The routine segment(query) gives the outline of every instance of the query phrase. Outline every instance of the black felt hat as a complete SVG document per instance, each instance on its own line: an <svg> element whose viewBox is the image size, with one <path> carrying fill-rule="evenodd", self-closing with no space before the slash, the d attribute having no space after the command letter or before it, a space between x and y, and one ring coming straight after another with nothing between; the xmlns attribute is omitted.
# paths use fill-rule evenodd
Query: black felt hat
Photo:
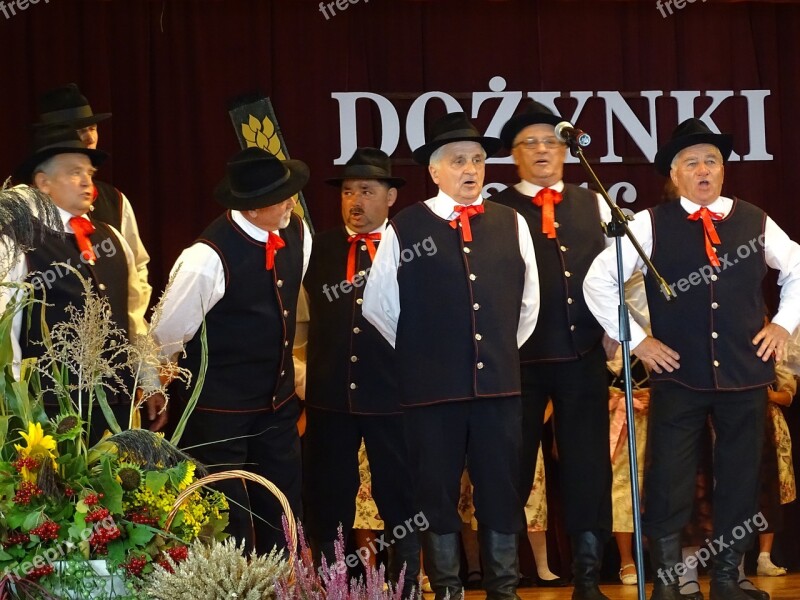
<svg viewBox="0 0 800 600"><path fill-rule="evenodd" d="M670 140L657 151L654 162L656 168L661 175L669 176L673 159L679 152L688 147L699 144L710 144L717 147L722 155L723 161L727 161L732 151L733 139L730 134L713 133L704 122L696 118L690 118L679 124L673 132Z"/></svg>
<svg viewBox="0 0 800 600"><path fill-rule="evenodd" d="M541 123L555 126L564 121L562 117L556 115L548 108L542 104L534 100L530 100L525 108L506 122L501 131L500 137L504 147L510 150L513 146L513 142L518 133L528 126Z"/></svg>
<svg viewBox="0 0 800 600"><path fill-rule="evenodd" d="M352 157L348 160L339 176L325 180L328 184L339 187L344 180L351 179L386 181L392 187L398 188L403 186L406 182L403 178L391 176L391 160L385 152L375 148L364 147L356 149Z"/></svg>
<svg viewBox="0 0 800 600"><path fill-rule="evenodd" d="M34 124L34 128L45 127L61 124L68 124L77 130L97 123L111 117L111 113L94 113L86 97L82 95L75 82L47 91L39 99L38 109L40 121Z"/></svg>
<svg viewBox="0 0 800 600"><path fill-rule="evenodd" d="M501 148L501 142L499 138L483 136L469 120L464 112L454 112L443 116L432 125L428 142L414 150L412 155L417 164L428 165L432 154L440 147L450 143L465 141L475 142L481 145L489 156L493 155Z"/></svg>
<svg viewBox="0 0 800 600"><path fill-rule="evenodd" d="M59 154L78 153L89 157L94 167L98 167L108 158L108 154L99 150L87 148L80 139L74 127L70 123L61 125L39 128L34 131L33 146L33 153L20 164L13 173L14 179L21 183L31 183L34 171L39 165L50 158Z"/></svg>

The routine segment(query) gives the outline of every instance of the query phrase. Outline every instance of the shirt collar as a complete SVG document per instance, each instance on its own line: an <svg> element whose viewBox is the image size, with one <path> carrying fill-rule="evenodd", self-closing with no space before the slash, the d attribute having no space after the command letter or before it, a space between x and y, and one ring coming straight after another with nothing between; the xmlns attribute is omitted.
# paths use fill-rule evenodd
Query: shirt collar
<svg viewBox="0 0 800 600"><path fill-rule="evenodd" d="M382 233L386 230L388 219L385 219L381 225L377 228L369 233ZM357 235L359 234L345 225L345 228L347 232L348 236Z"/></svg>
<svg viewBox="0 0 800 600"><path fill-rule="evenodd" d="M705 207L710 211L722 214L724 218L728 215L732 208L733 201L729 198L720 195L715 201ZM683 209L689 214L693 214L702 208L702 206L681 195L680 202Z"/></svg>
<svg viewBox="0 0 800 600"><path fill-rule="evenodd" d="M279 235L279 230L276 230L269 232L256 226L246 219L240 211L235 210L231 210L232 220L250 237L259 242L266 243L269 233Z"/></svg>
<svg viewBox="0 0 800 600"><path fill-rule="evenodd" d="M449 220L454 218L456 206L463 206L448 195L440 190L439 193L428 201L428 206L435 214L441 218ZM481 195L470 205L481 205L484 201Z"/></svg>
<svg viewBox="0 0 800 600"><path fill-rule="evenodd" d="M532 183L526 180L522 180L514 186L518 192L526 196L535 197L537 193L543 189L543 187ZM562 193L565 187L562 179L555 184L547 187L557 192Z"/></svg>
<svg viewBox="0 0 800 600"><path fill-rule="evenodd" d="M68 223L71 219L77 216L84 219L89 220L88 214L80 215L75 215L65 210L60 207L56 206L57 209L60 216L66 233L74 233L72 226Z"/></svg>

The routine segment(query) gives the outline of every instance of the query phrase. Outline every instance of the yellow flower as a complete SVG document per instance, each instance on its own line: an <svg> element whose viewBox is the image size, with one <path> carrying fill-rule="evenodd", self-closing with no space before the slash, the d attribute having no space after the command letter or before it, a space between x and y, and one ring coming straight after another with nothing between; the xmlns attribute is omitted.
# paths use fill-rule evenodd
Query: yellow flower
<svg viewBox="0 0 800 600"><path fill-rule="evenodd" d="M29 457L37 459L41 462L44 458L49 457L54 463L58 456L56 440L52 436L44 434L41 424L30 422L27 433L21 432L21 436L26 442L25 446L15 444L15 448L21 458L27 458ZM25 466L21 471L21 475L25 481L35 481L36 477L34 473Z"/></svg>

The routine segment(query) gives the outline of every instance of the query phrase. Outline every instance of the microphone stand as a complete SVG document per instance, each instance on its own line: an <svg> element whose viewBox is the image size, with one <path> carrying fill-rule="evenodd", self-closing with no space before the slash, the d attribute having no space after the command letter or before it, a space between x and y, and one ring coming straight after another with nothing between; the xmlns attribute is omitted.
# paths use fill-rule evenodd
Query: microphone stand
<svg viewBox="0 0 800 600"><path fill-rule="evenodd" d="M670 300L676 296L652 263L627 225L628 218L611 198L585 157L577 139L569 136L566 142L572 155L578 159L590 177L596 188L611 210L612 220L604 226L606 236L615 238L619 300L618 314L619 320L619 339L622 347L623 369L625 389L626 414L633 517L634 523L634 542L637 578L638 600L646 600L641 525L640 498L633 401L630 349L630 329L628 308L625 299L625 292L621 246L622 236L627 236L647 268L648 274L655 278L666 298Z"/></svg>

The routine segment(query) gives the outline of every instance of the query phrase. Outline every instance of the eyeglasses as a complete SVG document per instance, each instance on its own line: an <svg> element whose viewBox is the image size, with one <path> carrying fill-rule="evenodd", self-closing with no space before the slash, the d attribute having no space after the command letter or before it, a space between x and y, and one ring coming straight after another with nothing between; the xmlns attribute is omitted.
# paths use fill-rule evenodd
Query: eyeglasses
<svg viewBox="0 0 800 600"><path fill-rule="evenodd" d="M515 144L514 147L522 145L527 149L536 149L541 143L548 149L553 149L562 145L562 142L555 137L551 137L540 139L532 137L528 137L523 139Z"/></svg>

